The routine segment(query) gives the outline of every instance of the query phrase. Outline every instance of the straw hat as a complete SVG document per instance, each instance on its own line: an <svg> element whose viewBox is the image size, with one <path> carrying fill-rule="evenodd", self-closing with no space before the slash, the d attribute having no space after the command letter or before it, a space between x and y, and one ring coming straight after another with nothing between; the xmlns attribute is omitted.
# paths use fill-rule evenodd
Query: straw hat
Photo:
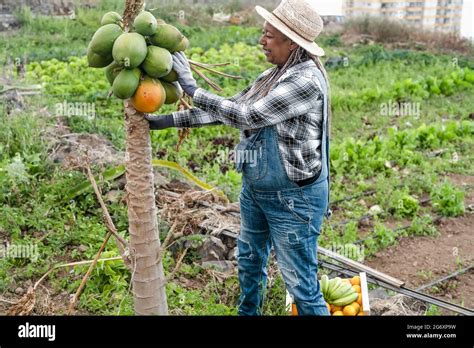
<svg viewBox="0 0 474 348"><path fill-rule="evenodd" d="M313 55L320 56L324 56L324 50L314 42L315 38L319 36L323 29L323 22L316 10L312 0L283 0L275 10L271 13L260 6L256 6L257 13L284 35Z"/></svg>

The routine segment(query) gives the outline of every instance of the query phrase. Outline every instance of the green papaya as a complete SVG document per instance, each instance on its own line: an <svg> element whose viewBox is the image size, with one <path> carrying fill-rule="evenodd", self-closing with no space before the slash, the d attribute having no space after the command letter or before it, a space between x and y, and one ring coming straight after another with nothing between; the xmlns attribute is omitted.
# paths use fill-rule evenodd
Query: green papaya
<svg viewBox="0 0 474 348"><path fill-rule="evenodd" d="M168 75L172 69L173 64L173 60L171 55L169 51L163 48L150 45L152 46L148 46L148 52L146 57L142 65L142 67L149 76L155 78L159 78Z"/></svg>
<svg viewBox="0 0 474 348"><path fill-rule="evenodd" d="M114 95L118 98L123 99L131 98L134 94L138 86L140 81L141 73L140 69L135 68L130 70L125 69L120 72L117 76L113 82L113 91Z"/></svg>
<svg viewBox="0 0 474 348"><path fill-rule="evenodd" d="M161 78L160 79L167 82L173 82L178 81L178 76L175 70L172 69L169 74Z"/></svg>
<svg viewBox="0 0 474 348"><path fill-rule="evenodd" d="M134 23L134 28L136 32L140 34L145 36L149 36L155 34L157 29L157 21L153 15L149 12L145 11L143 11L135 18Z"/></svg>
<svg viewBox="0 0 474 348"><path fill-rule="evenodd" d="M123 66L127 69L132 69L138 67L145 59L147 55L147 45L145 40L143 36L137 33L124 33L117 38L113 46L112 53L114 60L118 63Z"/></svg>
<svg viewBox="0 0 474 348"><path fill-rule="evenodd" d="M173 104L177 102L183 94L183 92L178 82L171 82L161 81L162 86L164 87L166 96L165 103L166 104Z"/></svg>
<svg viewBox="0 0 474 348"><path fill-rule="evenodd" d="M185 51L189 46L189 40L185 37L183 37L183 38L179 44L171 51L172 53L181 51Z"/></svg>
<svg viewBox="0 0 474 348"><path fill-rule="evenodd" d="M155 18L160 25L160 23L162 24L167 23L164 20L159 17L160 8L154 8L152 9L148 9L148 13L149 11Z"/></svg>
<svg viewBox="0 0 474 348"><path fill-rule="evenodd" d="M117 76L122 70L123 69L116 61L113 62L105 68L105 71L106 77L112 87L114 81Z"/></svg>
<svg viewBox="0 0 474 348"><path fill-rule="evenodd" d="M107 66L114 61L112 55L103 56L95 53L95 52L88 50L87 53L87 58L89 67L98 68L102 68Z"/></svg>
<svg viewBox="0 0 474 348"><path fill-rule="evenodd" d="M153 45L161 47L173 52L176 47L180 44L184 36L177 28L169 24L158 24L156 33L150 37L150 41Z"/></svg>
<svg viewBox="0 0 474 348"><path fill-rule="evenodd" d="M122 16L116 12L111 11L104 14L101 20L101 26L103 26L107 24L120 24L122 21Z"/></svg>
<svg viewBox="0 0 474 348"><path fill-rule="evenodd" d="M123 34L122 30L119 25L113 24L106 24L98 29L94 34L88 46L88 52L91 51L101 56L110 56L112 52L113 45L117 38Z"/></svg>

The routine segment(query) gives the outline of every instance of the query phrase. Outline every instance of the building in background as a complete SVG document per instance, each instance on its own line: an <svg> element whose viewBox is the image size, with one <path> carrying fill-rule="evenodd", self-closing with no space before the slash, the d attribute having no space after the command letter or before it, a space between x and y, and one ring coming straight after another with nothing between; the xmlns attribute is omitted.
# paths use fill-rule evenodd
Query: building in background
<svg viewBox="0 0 474 348"><path fill-rule="evenodd" d="M345 0L344 7L344 11L347 17L366 15L372 15L385 16L389 18L398 19L405 21L416 26L420 26L424 29L433 30L438 30L460 34L463 5L463 0L427 0L409 1L387 0Z"/></svg>

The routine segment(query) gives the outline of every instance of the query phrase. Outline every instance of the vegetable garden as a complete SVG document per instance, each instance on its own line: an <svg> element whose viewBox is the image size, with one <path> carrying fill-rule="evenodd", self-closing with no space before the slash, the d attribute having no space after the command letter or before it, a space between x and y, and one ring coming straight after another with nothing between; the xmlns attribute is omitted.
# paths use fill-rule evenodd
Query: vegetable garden
<svg viewBox="0 0 474 348"><path fill-rule="evenodd" d="M456 277L424 290L472 310L474 294L468 285L473 278L474 238L472 234L474 202L473 190L474 116L474 59L459 53L390 48L378 43L347 45L341 33L323 35L319 44L325 48L327 57L346 57L343 64L328 67L332 90L331 195L333 216L324 222L319 244L326 248L344 247L350 257L403 280L416 288L459 270L467 270ZM100 21L101 15L109 10L124 11L106 2L97 8L78 10L73 20L33 15L27 8L16 12L22 26L15 31L0 32L2 70L0 97L0 236L5 257L0 260L0 314L6 313L51 267L94 259L107 233L102 210L86 174L74 158L81 144L89 149L90 165L119 236L128 239L127 197L124 192L123 165L125 138L123 102L109 95L110 87L103 69L90 69L85 55L87 46ZM192 128L186 139L174 129L151 132L152 162L156 177L159 234L162 243L169 247L162 256L170 314L201 315L235 315L239 290L232 241L221 238L226 255L210 261L229 261L229 270L217 262L211 267L203 261L203 246L209 242L204 227L186 218L185 210L198 209L197 201L237 208L242 176L234 170L229 153L238 142L239 132L228 126ZM221 75L208 75L223 88L219 95L231 97L247 86L269 66L257 43L261 28L215 24L205 28L181 24L174 18L165 17L189 39L188 59L205 64L231 63L214 69L243 79L229 79ZM131 273L121 259L117 245L108 243L92 273L77 304L77 314L133 315L133 297L130 290ZM67 314L70 296L76 292L90 264L78 264L53 269L38 288L37 301L33 313ZM266 315L286 315L284 284L273 259L270 263L267 299L264 310ZM36 246L39 258L7 257L7 246ZM416 314L437 315L445 312L435 306L424 306ZM170 242L165 239L180 217L182 231ZM94 145L86 146L92 137L98 137L106 146L93 153ZM166 114L176 110L176 105L162 105L158 113ZM86 139L84 143L68 143L72 135ZM39 86L39 92L25 93L31 86ZM211 196L203 194L204 187L213 188ZM410 263L408 251L419 252ZM439 265L430 261L439 251ZM203 79L198 79L201 87L210 89ZM321 267L321 275L329 272Z"/></svg>

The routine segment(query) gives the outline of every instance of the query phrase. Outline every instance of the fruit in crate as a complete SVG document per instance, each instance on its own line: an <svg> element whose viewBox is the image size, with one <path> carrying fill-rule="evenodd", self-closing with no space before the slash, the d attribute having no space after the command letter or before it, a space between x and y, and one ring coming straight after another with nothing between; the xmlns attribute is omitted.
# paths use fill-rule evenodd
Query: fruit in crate
<svg viewBox="0 0 474 348"><path fill-rule="evenodd" d="M322 275L320 282L320 287L324 298L332 315L335 316L350 316L363 315L361 310L362 304L362 298L359 275L349 279L342 279L339 277L329 279L327 275Z"/></svg>

